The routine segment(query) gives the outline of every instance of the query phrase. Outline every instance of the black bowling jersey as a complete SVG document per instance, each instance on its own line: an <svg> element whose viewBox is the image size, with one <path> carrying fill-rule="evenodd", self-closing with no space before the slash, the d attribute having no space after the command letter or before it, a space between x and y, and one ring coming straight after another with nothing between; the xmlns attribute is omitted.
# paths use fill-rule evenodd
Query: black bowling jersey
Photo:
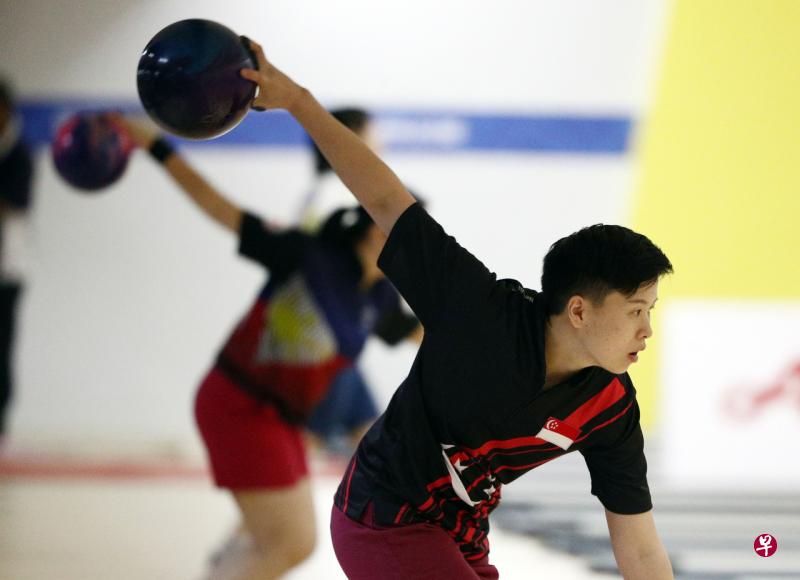
<svg viewBox="0 0 800 580"><path fill-rule="evenodd" d="M500 502L502 487L531 469L577 449L584 457L592 479L592 491L611 512L630 514L646 512L652 507L646 476L646 464L634 386L627 374L615 375L597 367L586 368L563 383L543 391L545 374L544 343L546 319L539 294L512 280L500 280L442 229L417 203L398 218L381 256L379 264L425 327L425 338L408 376L398 388L387 409L363 439L349 465L334 499L337 506L353 519L359 519L370 500L374 505L376 522L385 525L426 522L441 526L458 542L467 560L480 559L488 552L488 515Z"/></svg>

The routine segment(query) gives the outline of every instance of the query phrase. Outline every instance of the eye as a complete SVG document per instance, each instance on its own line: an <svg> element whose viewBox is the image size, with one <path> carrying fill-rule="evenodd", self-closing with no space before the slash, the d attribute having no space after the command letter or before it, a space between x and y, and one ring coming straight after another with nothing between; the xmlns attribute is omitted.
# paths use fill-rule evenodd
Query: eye
<svg viewBox="0 0 800 580"><path fill-rule="evenodd" d="M642 311L642 309L638 309L633 312L633 314L637 317L639 317L641 315Z"/></svg>

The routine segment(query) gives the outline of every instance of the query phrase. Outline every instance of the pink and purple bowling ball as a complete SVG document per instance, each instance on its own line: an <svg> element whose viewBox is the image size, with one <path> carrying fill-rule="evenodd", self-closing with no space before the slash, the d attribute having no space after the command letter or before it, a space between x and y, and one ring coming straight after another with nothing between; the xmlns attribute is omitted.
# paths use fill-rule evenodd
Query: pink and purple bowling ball
<svg viewBox="0 0 800 580"><path fill-rule="evenodd" d="M82 191L93 192L106 188L120 178L127 166L130 154L134 147L134 143L123 126L107 116L99 113L80 113L70 117L58 127L51 147L54 164L60 176L72 186Z"/></svg>

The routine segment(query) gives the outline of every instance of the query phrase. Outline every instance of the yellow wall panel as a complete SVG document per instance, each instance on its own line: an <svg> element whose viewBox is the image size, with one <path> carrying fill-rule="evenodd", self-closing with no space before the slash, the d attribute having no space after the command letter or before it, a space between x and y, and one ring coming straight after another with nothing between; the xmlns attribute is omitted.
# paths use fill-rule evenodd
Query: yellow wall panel
<svg viewBox="0 0 800 580"><path fill-rule="evenodd" d="M643 122L638 152L641 168L634 199L632 227L651 237L670 257L677 273L661 287L662 302L683 298L800 299L800 37L800 2L789 0L755 2L743 0L675 0L661 70L652 108ZM658 336L651 341L652 351L631 371L639 389L645 425L652 425L657 415ZM709 328L709 340L713 340L714 329Z"/></svg>

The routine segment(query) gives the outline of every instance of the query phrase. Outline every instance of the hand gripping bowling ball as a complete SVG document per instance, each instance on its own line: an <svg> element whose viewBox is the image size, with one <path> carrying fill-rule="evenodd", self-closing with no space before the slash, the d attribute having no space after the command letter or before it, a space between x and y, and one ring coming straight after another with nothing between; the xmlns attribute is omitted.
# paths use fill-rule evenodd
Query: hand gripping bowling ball
<svg viewBox="0 0 800 580"><path fill-rule="evenodd" d="M243 68L257 69L257 62L242 38L223 25L204 19L189 19L174 23L164 28L153 37L142 52L137 69L137 83L140 99L149 116L165 130L182 137L193 139L211 139L232 130L246 115L256 91L256 84L240 77L239 71Z"/></svg>
<svg viewBox="0 0 800 580"><path fill-rule="evenodd" d="M122 125L102 114L84 114L72 115L58 127L51 148L55 167L62 178L75 188L86 191L95 191L105 188L119 179L126 169L130 154L134 147L134 143Z"/></svg>

